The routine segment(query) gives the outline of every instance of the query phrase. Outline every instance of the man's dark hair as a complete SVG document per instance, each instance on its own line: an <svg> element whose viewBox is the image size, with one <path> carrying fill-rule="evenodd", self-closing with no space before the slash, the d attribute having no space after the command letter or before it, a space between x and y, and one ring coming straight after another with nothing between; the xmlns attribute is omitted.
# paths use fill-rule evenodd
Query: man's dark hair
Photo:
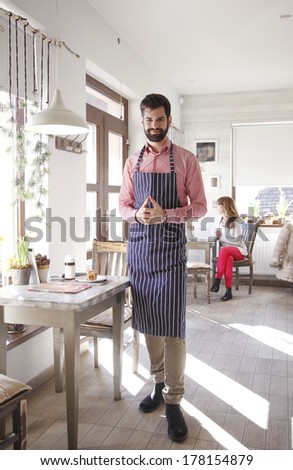
<svg viewBox="0 0 293 470"><path fill-rule="evenodd" d="M166 115L167 119L170 116L171 112L171 106L169 100L164 96L160 94L150 94L145 96L145 98L141 101L140 105L141 115L142 117L144 114L145 108L148 108L152 110L160 107L163 106L165 110Z"/></svg>

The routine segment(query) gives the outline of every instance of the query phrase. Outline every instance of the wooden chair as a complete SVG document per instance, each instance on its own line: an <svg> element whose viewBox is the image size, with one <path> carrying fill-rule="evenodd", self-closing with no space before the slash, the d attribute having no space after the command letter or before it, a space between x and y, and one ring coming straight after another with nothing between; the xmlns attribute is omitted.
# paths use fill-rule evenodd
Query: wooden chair
<svg viewBox="0 0 293 470"><path fill-rule="evenodd" d="M193 292L194 298L197 298L197 278L199 274L205 276L206 292L208 303L210 304L211 271L210 256L210 246L209 242L205 241L188 241L186 246L187 250L188 257L187 266L187 273L193 275ZM196 250L198 252L204 252L205 262L201 261L193 260Z"/></svg>
<svg viewBox="0 0 293 470"><path fill-rule="evenodd" d="M234 261L233 266L233 274L235 278L235 289L239 291L239 286L240 278L249 278L248 284L249 286L249 295L252 291L253 281L253 267L254 263L253 256L253 249L259 226L259 223L244 223L242 230L244 240L247 247L248 254L243 261ZM216 274L217 264L218 258L214 257L212 261L212 267L213 271L212 276L214 281ZM241 268L246 268L246 271L241 272L240 271ZM248 267L248 273L247 271Z"/></svg>
<svg viewBox="0 0 293 470"><path fill-rule="evenodd" d="M128 271L127 267L126 252L126 242L100 241L93 239L93 256L92 267L98 274L108 276L127 276ZM82 336L93 337L94 345L94 365L96 369L99 365L98 356L98 338L110 338L115 342L113 335L112 309L109 309L80 325L80 332ZM127 289L125 302L124 317L124 330L131 326L132 316L132 311L130 289ZM133 344L133 372L137 372L139 355L139 333L133 329L133 338L131 341Z"/></svg>
<svg viewBox="0 0 293 470"><path fill-rule="evenodd" d="M31 390L31 387L8 377L6 375L0 374L0 450L6 449L13 444L14 450L25 450L27 446L27 398ZM12 430L10 433L6 433L6 420L12 413Z"/></svg>

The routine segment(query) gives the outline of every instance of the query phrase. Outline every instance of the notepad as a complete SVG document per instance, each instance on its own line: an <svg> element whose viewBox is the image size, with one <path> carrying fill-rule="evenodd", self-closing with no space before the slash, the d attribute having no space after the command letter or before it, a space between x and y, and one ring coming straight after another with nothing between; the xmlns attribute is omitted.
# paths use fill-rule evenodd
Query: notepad
<svg viewBox="0 0 293 470"><path fill-rule="evenodd" d="M91 287L91 284L83 284L67 283L63 282L61 283L57 283L53 282L55 283L44 283L33 286L31 286L27 289L30 291L44 292L57 293L68 293L73 294L78 293Z"/></svg>

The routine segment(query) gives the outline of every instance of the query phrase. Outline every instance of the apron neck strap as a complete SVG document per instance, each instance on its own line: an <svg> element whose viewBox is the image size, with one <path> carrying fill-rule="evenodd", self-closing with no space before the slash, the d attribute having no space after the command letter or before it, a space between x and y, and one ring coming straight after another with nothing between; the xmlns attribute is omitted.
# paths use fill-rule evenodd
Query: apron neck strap
<svg viewBox="0 0 293 470"><path fill-rule="evenodd" d="M174 159L173 143L171 141L170 148L170 160L169 158L170 166L170 173L174 173L175 172ZM144 145L144 146L141 150L137 161L135 171L139 171L141 163L146 147L146 145Z"/></svg>

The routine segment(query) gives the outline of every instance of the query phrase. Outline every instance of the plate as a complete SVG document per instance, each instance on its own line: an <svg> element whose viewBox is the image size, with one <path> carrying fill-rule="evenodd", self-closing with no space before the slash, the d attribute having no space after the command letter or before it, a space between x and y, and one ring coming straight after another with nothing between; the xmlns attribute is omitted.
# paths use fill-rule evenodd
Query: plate
<svg viewBox="0 0 293 470"><path fill-rule="evenodd" d="M76 281L81 283L98 284L104 284L107 282L107 278L104 276L98 275L95 280L89 280L85 277L87 276L81 276L76 278Z"/></svg>

